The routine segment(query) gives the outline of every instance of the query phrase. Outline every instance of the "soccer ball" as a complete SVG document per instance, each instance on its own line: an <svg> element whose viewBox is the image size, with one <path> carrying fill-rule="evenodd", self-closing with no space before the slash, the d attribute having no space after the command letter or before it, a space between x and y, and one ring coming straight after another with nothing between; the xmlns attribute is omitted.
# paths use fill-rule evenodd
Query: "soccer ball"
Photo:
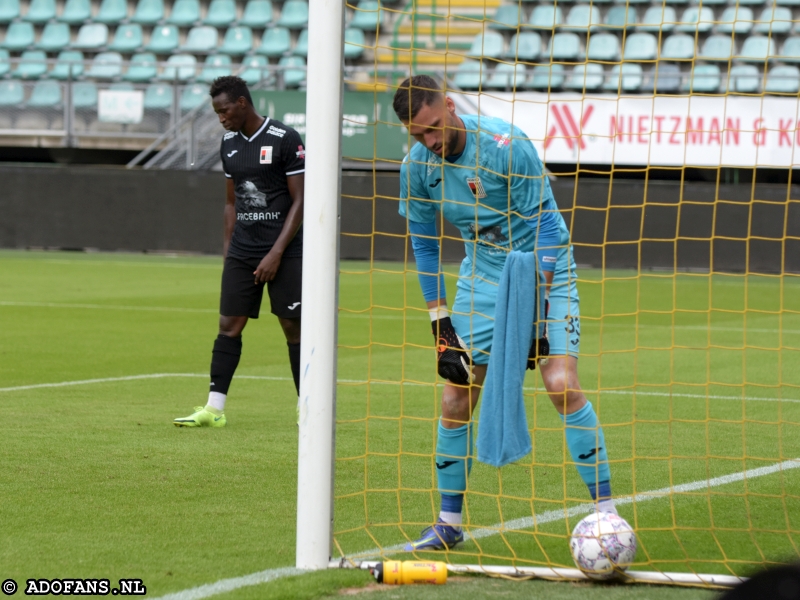
<svg viewBox="0 0 800 600"><path fill-rule="evenodd" d="M591 514L579 522L573 531L570 543L571 552L576 566L590 578L598 580L608 580L618 576L629 567L635 557L637 549L636 537L630 525L622 518L612 513L600 512Z"/></svg>

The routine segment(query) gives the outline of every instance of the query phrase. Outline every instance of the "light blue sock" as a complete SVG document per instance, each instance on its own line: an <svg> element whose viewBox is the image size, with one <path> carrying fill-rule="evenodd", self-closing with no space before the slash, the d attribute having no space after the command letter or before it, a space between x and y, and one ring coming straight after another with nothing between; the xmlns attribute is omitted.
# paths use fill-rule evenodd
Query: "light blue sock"
<svg viewBox="0 0 800 600"><path fill-rule="evenodd" d="M466 489L466 483L472 464L472 424L453 429L444 428L440 421L438 428L436 451L436 462L438 486L439 493L453 495L463 494Z"/></svg>
<svg viewBox="0 0 800 600"><path fill-rule="evenodd" d="M583 408L575 412L562 417L565 423L565 434L568 447L573 460L581 477L587 486L593 499L606 499L611 497L610 478L610 471L603 432L591 403L587 402Z"/></svg>

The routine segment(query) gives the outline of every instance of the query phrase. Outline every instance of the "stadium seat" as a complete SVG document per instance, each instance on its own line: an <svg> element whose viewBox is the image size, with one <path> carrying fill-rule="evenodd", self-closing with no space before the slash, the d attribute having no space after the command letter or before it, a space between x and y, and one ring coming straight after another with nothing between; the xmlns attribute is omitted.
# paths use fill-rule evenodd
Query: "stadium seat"
<svg viewBox="0 0 800 600"><path fill-rule="evenodd" d="M473 40L470 48L466 55L475 58L498 58L503 54L504 46L504 42L502 34L494 31L488 31L482 34L477 34Z"/></svg>
<svg viewBox="0 0 800 600"><path fill-rule="evenodd" d="M479 89L487 81L488 69L482 65L480 61L469 59L465 59L457 68L454 79L454 83L457 88L464 89Z"/></svg>
<svg viewBox="0 0 800 600"><path fill-rule="evenodd" d="M777 5L798 6L800 5L800 0L774 0Z"/></svg>
<svg viewBox="0 0 800 600"><path fill-rule="evenodd" d="M637 22L637 14L635 8L629 6L617 5L610 8L607 12L603 23L606 28L620 31L634 28Z"/></svg>
<svg viewBox="0 0 800 600"><path fill-rule="evenodd" d="M278 26L290 29L301 29L307 27L308 23L308 3L304 0L287 0L283 5L280 17L277 23Z"/></svg>
<svg viewBox="0 0 800 600"><path fill-rule="evenodd" d="M202 24L217 27L226 27L232 24L236 18L236 6L234 0L212 0L206 17Z"/></svg>
<svg viewBox="0 0 800 600"><path fill-rule="evenodd" d="M143 43L143 33L141 25L137 24L127 24L117 27L113 40L108 47L108 50L125 53L131 53L136 51L142 47Z"/></svg>
<svg viewBox="0 0 800 600"><path fill-rule="evenodd" d="M208 96L208 91L206 86L197 84L186 86L180 96L179 105L181 111L186 112L196 108L206 102L211 100Z"/></svg>
<svg viewBox="0 0 800 600"><path fill-rule="evenodd" d="M555 34L550 40L547 50L547 56L554 61L575 61L581 56L581 43L580 38L577 33L567 32L561 32Z"/></svg>
<svg viewBox="0 0 800 600"><path fill-rule="evenodd" d="M126 0L102 0L98 13L93 19L94 22L106 24L116 24L127 19L127 4Z"/></svg>
<svg viewBox="0 0 800 600"><path fill-rule="evenodd" d="M523 20L524 14L518 5L506 4L500 4L497 9L494 15L490 17L487 23L488 27L493 29L508 30L518 30Z"/></svg>
<svg viewBox="0 0 800 600"><path fill-rule="evenodd" d="M782 6L771 6L763 10L753 27L753 32L771 35L785 35L791 30L792 24L792 14L790 8Z"/></svg>
<svg viewBox="0 0 800 600"><path fill-rule="evenodd" d="M378 0L362 0L358 3L357 8L354 12L353 18L348 27L360 29L367 31L377 31L381 25L382 21L382 12Z"/></svg>
<svg viewBox="0 0 800 600"><path fill-rule="evenodd" d="M122 74L123 57L117 52L103 52L96 55L93 60L86 75L88 77L98 79L114 79L118 77Z"/></svg>
<svg viewBox="0 0 800 600"><path fill-rule="evenodd" d="M710 31L714 23L714 14L712 8L705 6L700 7L691 7L686 9L683 14L678 25L675 28L676 31L689 33L696 32L704 33Z"/></svg>
<svg viewBox="0 0 800 600"><path fill-rule="evenodd" d="M150 41L144 49L157 54L165 54L173 51L178 47L179 37L178 28L174 25L164 25L153 28L151 34Z"/></svg>
<svg viewBox="0 0 800 600"><path fill-rule="evenodd" d="M143 102L143 106L145 110L171 110L173 103L173 86L162 83L156 83L148 86L145 91Z"/></svg>
<svg viewBox="0 0 800 600"><path fill-rule="evenodd" d="M27 13L23 16L23 20L31 23L40 24L46 23L56 17L56 4L55 0L31 0Z"/></svg>
<svg viewBox="0 0 800 600"><path fill-rule="evenodd" d="M800 63L800 37L794 36L786 39L786 40L782 48L780 57L783 62Z"/></svg>
<svg viewBox="0 0 800 600"><path fill-rule="evenodd" d="M52 80L39 80L34 86L27 104L28 107L37 108L54 108L59 107L62 103L62 88L59 82Z"/></svg>
<svg viewBox="0 0 800 600"><path fill-rule="evenodd" d="M620 44L618 35L610 33L598 33L589 36L587 47L587 58L590 60L610 62L620 60Z"/></svg>
<svg viewBox="0 0 800 600"><path fill-rule="evenodd" d="M745 41L740 52L738 59L743 62L763 63L770 58L775 56L776 52L774 39L762 36L750 36Z"/></svg>
<svg viewBox="0 0 800 600"><path fill-rule="evenodd" d="M38 43L35 48L49 52L57 52L66 48L70 42L70 28L67 23L55 22L50 22L44 27Z"/></svg>
<svg viewBox="0 0 800 600"><path fill-rule="evenodd" d="M673 34L664 40L661 53L660 58L670 60L684 60L694 58L695 54L695 37L688 34Z"/></svg>
<svg viewBox="0 0 800 600"><path fill-rule="evenodd" d="M198 23L200 19L200 5L198 0L175 0L169 17L165 22L176 25L180 27L187 27Z"/></svg>
<svg viewBox="0 0 800 600"><path fill-rule="evenodd" d="M768 93L795 94L800 91L800 69L795 66L777 66L768 71L766 83L764 90Z"/></svg>
<svg viewBox="0 0 800 600"><path fill-rule="evenodd" d="M227 31L224 37L222 45L218 49L219 52L232 55L243 55L248 53L252 50L253 44L253 38L252 31L249 27L239 26L232 26Z"/></svg>
<svg viewBox="0 0 800 600"><path fill-rule="evenodd" d="M563 11L559 6L545 5L535 6L532 12L528 23L528 27L536 29L553 30L563 24Z"/></svg>
<svg viewBox="0 0 800 600"><path fill-rule="evenodd" d="M250 86L256 85L257 83L271 79L271 73L265 68L269 65L266 57L258 55L254 56L246 57L243 63L245 69L238 75Z"/></svg>
<svg viewBox="0 0 800 600"><path fill-rule="evenodd" d="M681 84L681 72L678 65L666 63L659 63L655 69L644 78L643 87L649 87L649 85L654 84L655 90L660 93L675 93L679 91Z"/></svg>
<svg viewBox="0 0 800 600"><path fill-rule="evenodd" d="M190 54L176 54L169 57L167 61L167 65L157 79L164 81L177 81L184 82L194 78L195 74L196 60L195 56Z"/></svg>
<svg viewBox="0 0 800 600"><path fill-rule="evenodd" d="M204 62L203 68L198 78L198 82L210 83L216 78L224 76L231 75L232 71L231 62L231 57L227 55L218 54L214 55L209 55Z"/></svg>
<svg viewBox="0 0 800 600"><path fill-rule="evenodd" d="M8 26L3 47L12 51L21 51L32 47L34 43L34 28L32 23L22 22L13 22Z"/></svg>
<svg viewBox="0 0 800 600"><path fill-rule="evenodd" d="M623 57L625 61L647 61L656 59L658 55L658 42L656 36L650 33L642 32L627 35L625 40L624 53Z"/></svg>
<svg viewBox="0 0 800 600"><path fill-rule="evenodd" d="M564 65L558 64L551 65L539 65L534 67L532 77L528 87L535 89L548 90L562 88L565 79L564 70Z"/></svg>
<svg viewBox="0 0 800 600"><path fill-rule="evenodd" d="M728 91L740 93L758 93L761 80L759 69L753 65L735 65L730 70L728 78Z"/></svg>
<svg viewBox="0 0 800 600"><path fill-rule="evenodd" d="M135 55L131 58L130 65L128 69L122 78L127 81L136 82L146 82L156 78L157 74L157 69L156 67L157 59L155 55L151 53L141 53Z"/></svg>
<svg viewBox="0 0 800 600"><path fill-rule="evenodd" d="M10 56L8 50L0 49L0 77L6 76L9 72L11 67L9 62Z"/></svg>
<svg viewBox="0 0 800 600"><path fill-rule="evenodd" d="M164 9L163 0L139 0L133 16L131 18L131 22L147 25L155 25L164 18Z"/></svg>
<svg viewBox="0 0 800 600"><path fill-rule="evenodd" d="M92 82L84 82L77 82L72 84L72 101L73 107L77 110L84 110L96 108L98 101L98 90L96 84Z"/></svg>
<svg viewBox="0 0 800 600"><path fill-rule="evenodd" d="M44 77L48 69L47 60L47 56L45 52L40 50L30 50L22 53L19 63L12 73L12 77L20 79L38 79Z"/></svg>
<svg viewBox="0 0 800 600"><path fill-rule="evenodd" d="M303 85L306 80L307 73L305 68L306 64L304 58L292 56L288 56L280 59L278 64L281 69L285 87L297 87Z"/></svg>
<svg viewBox="0 0 800 600"><path fill-rule="evenodd" d="M513 36L507 50L502 56L513 60L526 61L535 61L541 53L542 47L542 42L540 34L535 32L522 32Z"/></svg>
<svg viewBox="0 0 800 600"><path fill-rule="evenodd" d="M724 34L736 33L741 34L747 33L753 28L753 11L748 7L734 5L726 8L720 16L716 29L717 33Z"/></svg>
<svg viewBox="0 0 800 600"><path fill-rule="evenodd" d="M508 89L512 91L524 88L527 77L527 70L524 64L499 63L493 71L484 85L484 88L502 90Z"/></svg>
<svg viewBox="0 0 800 600"><path fill-rule="evenodd" d="M607 80L602 87L603 90L615 92L631 92L638 91L642 85L643 78L641 65L633 63L622 63L624 64L614 66L611 71Z"/></svg>
<svg viewBox="0 0 800 600"><path fill-rule="evenodd" d="M242 18L237 24L257 29L262 29L272 22L273 14L273 8L270 0L249 0L245 7Z"/></svg>
<svg viewBox="0 0 800 600"><path fill-rule="evenodd" d="M676 5L683 4L688 4L690 0L663 0L668 4L672 4Z"/></svg>
<svg viewBox="0 0 800 600"><path fill-rule="evenodd" d="M716 65L696 64L687 80L682 85L682 91L692 93L715 93L719 90L721 81L720 68Z"/></svg>
<svg viewBox="0 0 800 600"><path fill-rule="evenodd" d="M568 14L565 24L561 26L561 29L565 29L585 31L595 31L600 28L602 22L599 9L593 5L580 4L573 7Z"/></svg>
<svg viewBox="0 0 800 600"><path fill-rule="evenodd" d="M576 65L569 73L566 83L564 85L565 89L576 90L596 90L602 86L604 79L603 66L595 63L589 63Z"/></svg>
<svg viewBox="0 0 800 600"><path fill-rule="evenodd" d="M5 0L0 3L0 23L9 23L20 16L20 4L19 0Z"/></svg>
<svg viewBox="0 0 800 600"><path fill-rule="evenodd" d="M296 44L292 50L292 54L297 56L308 57L308 31L309 30L305 29L300 32Z"/></svg>
<svg viewBox="0 0 800 600"><path fill-rule="evenodd" d="M72 47L77 49L88 50L98 50L106 46L108 42L108 27L104 24L98 23L84 24L79 30L77 38Z"/></svg>
<svg viewBox="0 0 800 600"><path fill-rule="evenodd" d="M364 31L360 29L348 28L345 31L344 59L358 59L363 53L365 48L366 42Z"/></svg>
<svg viewBox="0 0 800 600"><path fill-rule="evenodd" d="M81 51L67 50L61 52L58 56L54 67L49 75L51 78L61 80L76 79L83 75L84 69L83 61L84 57Z"/></svg>
<svg viewBox="0 0 800 600"><path fill-rule="evenodd" d="M5 80L0 81L0 106L7 107L21 105L24 101L24 89L23 84L17 81Z"/></svg>
<svg viewBox="0 0 800 600"><path fill-rule="evenodd" d="M647 32L669 32L674 28L677 18L675 9L671 6L655 6L648 8L636 28L638 31Z"/></svg>
<svg viewBox="0 0 800 600"><path fill-rule="evenodd" d="M91 20L91 2L88 0L67 0L64 6L62 13L59 18L59 21L73 25L79 25Z"/></svg>
<svg viewBox="0 0 800 600"><path fill-rule="evenodd" d="M261 45L256 49L256 53L271 57L281 56L290 50L291 44L291 38L288 29L281 27L270 28L265 30L262 38Z"/></svg>
<svg viewBox="0 0 800 600"><path fill-rule="evenodd" d="M697 58L707 61L715 61L728 62L735 53L734 41L730 35L711 35L706 39Z"/></svg>
<svg viewBox="0 0 800 600"><path fill-rule="evenodd" d="M218 42L218 33L216 27L204 26L193 27L188 34L185 43L179 47L180 52L193 53L206 53L215 50Z"/></svg>

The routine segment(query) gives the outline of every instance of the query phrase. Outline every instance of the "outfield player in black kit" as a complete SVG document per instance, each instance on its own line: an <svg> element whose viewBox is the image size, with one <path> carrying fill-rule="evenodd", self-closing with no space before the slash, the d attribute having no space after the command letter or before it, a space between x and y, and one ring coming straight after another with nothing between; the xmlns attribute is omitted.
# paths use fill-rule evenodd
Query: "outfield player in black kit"
<svg viewBox="0 0 800 600"><path fill-rule="evenodd" d="M305 155L302 139L296 131L278 121L260 116L255 110L246 83L238 77L227 76L215 79L210 90L212 105L226 131L221 142L221 158L227 182L227 194L224 212L224 267L222 276L219 330L212 352L210 393L206 407L197 407L192 415L174 420L174 425L192 427L205 426L220 427L226 424L224 409L227 393L241 355L243 330L249 318L258 318L265 283L267 284L272 313L277 316L287 340L290 363L295 385L299 392L302 268L302 231Z"/></svg>

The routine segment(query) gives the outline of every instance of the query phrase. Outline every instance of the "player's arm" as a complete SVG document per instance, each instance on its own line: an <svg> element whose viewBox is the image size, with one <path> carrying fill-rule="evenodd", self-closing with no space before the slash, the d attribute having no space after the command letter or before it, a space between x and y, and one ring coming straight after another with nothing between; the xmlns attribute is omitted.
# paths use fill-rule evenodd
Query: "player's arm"
<svg viewBox="0 0 800 600"><path fill-rule="evenodd" d="M226 178L226 201L223 214L223 258L227 257L229 246L236 222L235 199L235 192L234 183L232 178Z"/></svg>

